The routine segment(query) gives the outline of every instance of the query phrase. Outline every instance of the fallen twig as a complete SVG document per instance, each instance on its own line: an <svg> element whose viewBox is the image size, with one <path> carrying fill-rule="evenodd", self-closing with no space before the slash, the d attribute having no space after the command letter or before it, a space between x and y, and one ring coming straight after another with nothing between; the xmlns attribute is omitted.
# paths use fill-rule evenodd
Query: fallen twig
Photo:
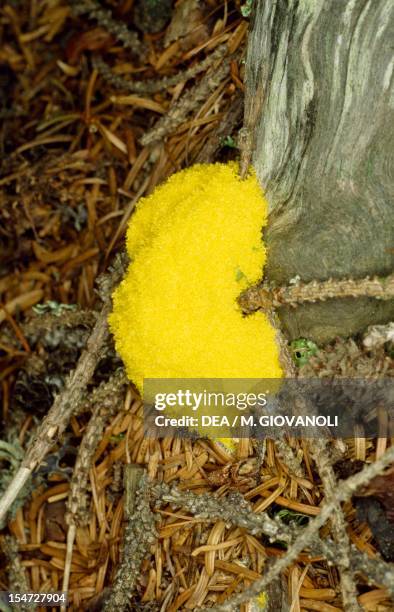
<svg viewBox="0 0 394 612"><path fill-rule="evenodd" d="M102 609L108 612L115 610L124 610L129 603L140 571L141 562L145 558L157 536L155 516L150 509L149 500L150 496L149 491L150 484L147 476L141 466L128 464L125 471L125 513L127 522L124 536L123 557L117 571L111 592L106 600Z"/></svg>
<svg viewBox="0 0 394 612"><path fill-rule="evenodd" d="M210 93L215 90L222 81L228 76L230 62L232 58L230 56L223 59L218 59L219 66L213 68L193 87L185 92L182 96L168 111L165 116L159 119L152 129L146 132L140 140L141 144L145 146L161 140L167 135L174 131L184 120L191 111L203 101L205 101Z"/></svg>
<svg viewBox="0 0 394 612"><path fill-rule="evenodd" d="M287 542L291 541L291 533L279 519L271 519L267 513L262 512L258 514L254 513L250 504L237 492L232 492L224 498L218 499L207 493L197 495L189 491L182 491L165 483L155 483L151 485L150 491L153 497L157 498L159 507L164 502L186 509L198 517L228 521L235 525L247 529L252 535L267 535L271 541L280 540Z"/></svg>
<svg viewBox="0 0 394 612"><path fill-rule="evenodd" d="M337 548L337 564L340 571L340 580L343 604L343 607L350 612L359 612L361 609L357 601L357 590L350 567L349 550L350 552L350 542L347 534L344 516L340 503L336 501L336 506L331 519L333 537ZM314 457L324 488L326 500L336 500L336 488L337 484L336 479L327 447L328 442L324 439L310 440L310 444Z"/></svg>
<svg viewBox="0 0 394 612"><path fill-rule="evenodd" d="M336 490L334 498L324 503L321 508L320 514L310 521L308 525L290 547L285 555L276 561L262 578L255 581L252 585L223 604L209 608L210 612L231 612L238 610L238 606L258 595L273 580L294 561L295 561L302 550L309 544L320 528L330 517L336 508L337 504L349 500L358 488L371 480L394 461L394 447L392 447L374 463L366 466L363 470L339 484ZM208 612L208 608L203 608L204 611Z"/></svg>
<svg viewBox="0 0 394 612"><path fill-rule="evenodd" d="M45 457L48 452L65 430L72 415L77 411L87 385L93 375L97 364L103 353L103 349L109 334L107 320L111 307L110 295L113 284L117 282L123 273L122 265L119 261L117 266L113 271L110 279L101 279L102 295L105 302L83 352L74 371L70 374L64 389L56 398L51 408L39 427L30 443L20 467L0 501L0 524L8 510L31 475Z"/></svg>
<svg viewBox="0 0 394 612"><path fill-rule="evenodd" d="M302 466L300 459L295 456L293 450L283 436L279 436L275 441L275 445L280 456L283 461L288 468L290 472L299 477L305 477L305 472Z"/></svg>
<svg viewBox="0 0 394 612"><path fill-rule="evenodd" d="M223 498L216 498L209 494L196 494L190 491L179 490L175 485L171 486L165 483L154 483L151 488L152 495L157 498L159 506L165 503L187 510L197 517L224 520L244 529L256 536L267 536L271 542L278 541L286 542L290 545L302 534L304 529L294 525L286 525L281 520L270 518L268 514L264 512L256 514L250 504L239 494L235 492ZM351 546L349 553L350 564L353 571L364 575L371 584L387 586L394 599L394 567L382 560L370 559L365 553L361 553L355 546ZM317 537L310 541L310 548L313 554L323 554L330 564L337 562L337 544L329 538L322 540Z"/></svg>
<svg viewBox="0 0 394 612"><path fill-rule="evenodd" d="M77 16L88 14L90 18L94 19L97 23L103 27L127 48L135 52L140 51L142 46L137 33L129 30L124 22L114 19L110 10L104 9L98 1L94 0L72 0L71 5L72 12Z"/></svg>
<svg viewBox="0 0 394 612"><path fill-rule="evenodd" d="M102 348L108 334L107 320L111 305L106 304L103 308L90 337L86 348L81 357L76 368L69 377L63 392L57 396L51 408L39 427L26 452L25 456L19 469L0 502L0 523L9 508L33 472L39 465L56 441L62 434L66 428L72 415L76 411L84 390L92 375L101 354Z"/></svg>
<svg viewBox="0 0 394 612"><path fill-rule="evenodd" d="M394 564L386 562L376 557L372 558L368 557L367 554L359 552L354 545L352 545L350 555L350 564L351 570L355 573L361 574L365 577L369 584L374 583L377 585L381 585L386 587L390 593L391 597L394 602Z"/></svg>
<svg viewBox="0 0 394 612"><path fill-rule="evenodd" d="M30 586L26 574L25 569L22 565L18 552L18 544L16 540L13 536L3 536L0 542L1 546L0 546L8 562L8 580L9 578L8 590L11 591L21 593L26 593L30 591ZM30 603L25 605L23 602L19 602L18 608L21 612L25 612L27 610L35 610L36 606Z"/></svg>
<svg viewBox="0 0 394 612"><path fill-rule="evenodd" d="M65 566L63 578L62 591L68 591L74 541L77 526L85 525L89 522L87 485L93 458L102 435L106 422L119 410L122 399L122 391L127 381L124 371L120 370L113 375L110 380L101 384L94 392L94 397L89 399L94 401L96 406L88 424L78 451L71 482L67 505L66 521L68 525Z"/></svg>
<svg viewBox="0 0 394 612"><path fill-rule="evenodd" d="M202 72L206 71L217 61L224 57L228 49L226 44L220 45L202 61L196 63L187 69L172 76L165 76L161 78L137 81L127 80L122 76L114 73L110 66L99 56L92 57L92 65L107 82L114 87L120 90L141 93L155 93L169 88L193 78Z"/></svg>
<svg viewBox="0 0 394 612"><path fill-rule="evenodd" d="M252 287L245 291L239 298L239 303L244 312L252 312L261 308L266 309L278 308L285 305L295 307L300 304L327 300L331 298L368 297L384 300L394 299L394 274L384 277L365 278L356 280L350 279L330 279L326 281L313 281L309 283L296 282L292 285L280 287L273 287L268 284L263 284Z"/></svg>

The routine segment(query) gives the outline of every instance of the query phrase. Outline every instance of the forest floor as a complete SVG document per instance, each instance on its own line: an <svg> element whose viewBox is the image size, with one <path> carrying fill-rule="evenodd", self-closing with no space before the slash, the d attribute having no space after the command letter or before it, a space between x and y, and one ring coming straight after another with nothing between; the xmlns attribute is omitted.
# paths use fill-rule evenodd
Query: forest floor
<svg viewBox="0 0 394 612"><path fill-rule="evenodd" d="M0 459L0 496L4 492L55 398L67 391L67 381L100 317L100 311L122 263L113 257L122 251L125 229L137 201L173 173L196 162L226 161L239 158L238 135L243 119L244 65L250 3L184 0L171 9L171 2L32 0L5 0L0 10L0 375L1 386ZM134 387L127 381L109 336L105 336L78 392L64 430L47 450L8 516L1 535L0 591L59 591L68 584L70 610L121 609L172 612L219 606L271 572L259 598L252 590L228 609L247 611L265 609L279 611L286 596L293 611L393 610L394 567L393 508L393 467L380 477L372 471L393 443L389 437L328 442L287 439L260 441L242 440L233 455L215 441L179 439L154 440L143 437L142 403ZM338 340L320 351L303 343L292 348L295 365L303 376L394 376L394 359L387 342L366 343L358 338L346 341ZM326 512L331 521L312 522ZM109 279L96 280L111 267Z"/></svg>

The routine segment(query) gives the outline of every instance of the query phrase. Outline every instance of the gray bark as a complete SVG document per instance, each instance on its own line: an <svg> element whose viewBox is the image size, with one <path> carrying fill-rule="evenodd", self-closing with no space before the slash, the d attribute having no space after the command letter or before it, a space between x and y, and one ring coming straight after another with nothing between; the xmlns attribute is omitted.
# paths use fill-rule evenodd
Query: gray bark
<svg viewBox="0 0 394 612"><path fill-rule="evenodd" d="M394 34L394 0L257 0L249 40L246 67L247 76L246 119L257 114L257 122L253 128L254 146L253 163L268 200L270 209L269 222L265 235L268 250L267 279L278 284L286 283L297 275L304 281L386 275L394 270L393 160L392 149L394 138L393 46ZM282 308L279 313L285 330L291 338L305 336L320 342L329 340L338 335L351 335L371 324L394 320L394 301L349 298L308 305L293 309Z"/></svg>

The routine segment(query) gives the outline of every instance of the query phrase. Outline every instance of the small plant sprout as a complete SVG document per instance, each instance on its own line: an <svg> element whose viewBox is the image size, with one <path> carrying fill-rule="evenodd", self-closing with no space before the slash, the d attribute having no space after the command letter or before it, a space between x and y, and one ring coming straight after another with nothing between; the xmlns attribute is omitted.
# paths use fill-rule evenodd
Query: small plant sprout
<svg viewBox="0 0 394 612"><path fill-rule="evenodd" d="M312 341L304 338L300 338L293 341L290 345L293 358L297 366L302 366L308 363L311 357L317 354L318 350L318 346Z"/></svg>
<svg viewBox="0 0 394 612"><path fill-rule="evenodd" d="M253 5L253 0L247 0L240 8L241 13L244 18L248 18L250 17Z"/></svg>
<svg viewBox="0 0 394 612"><path fill-rule="evenodd" d="M231 135L227 135L229 136L223 137L220 139L220 143L221 147L225 147L237 149L238 148L237 144L234 139Z"/></svg>

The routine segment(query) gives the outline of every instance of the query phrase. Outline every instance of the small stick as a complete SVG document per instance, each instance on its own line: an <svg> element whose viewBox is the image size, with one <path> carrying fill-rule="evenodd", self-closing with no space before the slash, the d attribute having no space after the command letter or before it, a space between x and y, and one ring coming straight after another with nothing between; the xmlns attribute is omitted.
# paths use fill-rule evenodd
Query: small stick
<svg viewBox="0 0 394 612"><path fill-rule="evenodd" d="M185 119L190 112L196 108L199 104L207 99L210 93L216 89L229 75L230 56L218 60L219 66L214 66L202 77L198 83L184 93L170 108L167 113L156 122L154 126L141 137L140 142L144 146L163 140L166 136L174 131Z"/></svg>
<svg viewBox="0 0 394 612"><path fill-rule="evenodd" d="M332 298L367 297L383 300L394 299L394 274L386 277L380 277L357 279L330 279L326 281L313 281L309 283L298 282L293 285L278 287L273 287L267 284L257 285L246 290L239 298L239 303L244 312L249 313L259 309L271 309L287 305L294 307L300 304L327 300Z"/></svg>
<svg viewBox="0 0 394 612"><path fill-rule="evenodd" d="M209 608L203 608L204 612L232 612L239 609L239 605L255 597L263 590L284 570L293 562L295 561L300 553L311 541L335 510L338 503L346 501L350 499L357 489L364 485L371 480L378 474L382 473L384 469L394 461L394 445L379 459L372 464L368 465L361 471L346 480L339 483L333 498L322 505L320 514L310 521L301 534L290 547L285 555L277 560L270 568L266 574L260 579L255 581L252 585L223 604Z"/></svg>
<svg viewBox="0 0 394 612"><path fill-rule="evenodd" d="M150 485L146 474L142 467L134 464L127 464L125 472L125 514L127 521L124 537L123 558L117 571L112 589L102 608L104 612L108 612L125 610L129 605L137 579L140 574L141 563L148 553L152 544L157 537L155 516L149 506L149 489Z"/></svg>
<svg viewBox="0 0 394 612"><path fill-rule="evenodd" d="M113 18L111 11L104 8L98 0L72 0L70 7L73 14L77 16L88 14L90 18L94 19L98 24L104 28L126 47L135 53L141 51L142 45L136 32L129 30L124 22Z"/></svg>
<svg viewBox="0 0 394 612"><path fill-rule="evenodd" d="M101 311L86 347L79 360L77 367L70 376L64 389L56 398L51 408L39 427L27 450L21 466L0 501L0 524L5 517L6 513L33 472L40 464L50 449L65 430L73 413L77 410L82 394L93 374L98 360L101 355L104 344L108 336L108 329L107 320L110 309L110 304L106 304Z"/></svg>
<svg viewBox="0 0 394 612"><path fill-rule="evenodd" d="M202 72L205 72L211 65L224 56L228 49L226 44L220 45L202 61L195 64L183 71L178 72L172 76L165 76L161 78L137 81L129 80L113 72L110 66L100 57L93 56L92 61L92 65L109 84L118 89L125 91L140 93L155 93L169 88L193 78Z"/></svg>
<svg viewBox="0 0 394 612"><path fill-rule="evenodd" d="M94 390L90 399L95 407L81 442L75 464L67 504L66 521L68 525L65 567L63 577L62 592L68 591L73 549L77 526L84 525L89 522L87 483L94 456L101 439L104 428L110 417L121 409L122 389L128 382L124 370L119 370L107 381ZM65 612L67 606L61 606L61 612Z"/></svg>
<svg viewBox="0 0 394 612"><path fill-rule="evenodd" d="M337 563L340 575L340 581L342 596L342 601L344 609L350 612L359 612L361 609L357 599L357 591L350 565L349 555L350 547L350 543L346 528L345 520L341 505L337 502L336 507L331 519L333 537L337 547ZM322 439L310 440L310 444L314 457L324 488L326 499L333 499L335 502L335 491L337 483L331 460L327 446L327 440Z"/></svg>
<svg viewBox="0 0 394 612"><path fill-rule="evenodd" d="M25 569L22 565L21 560L18 554L18 544L16 540L13 536L3 536L0 542L2 550L8 561L8 575L9 581L8 590L25 593L30 591L29 581L26 575ZM29 610L35 610L36 606L33 604L28 604L18 603L18 609L22 612Z"/></svg>
<svg viewBox="0 0 394 612"><path fill-rule="evenodd" d="M124 483L125 489L124 512L126 520L130 520L135 510L136 502L136 495L140 482L142 476L144 472L143 467L136 464L126 464L124 468Z"/></svg>
<svg viewBox="0 0 394 612"><path fill-rule="evenodd" d="M199 517L227 521L239 527L247 529L252 535L267 535L271 541L280 540L290 542L292 536L290 530L279 519L275 520L270 517L264 512L256 514L250 505L240 493L233 492L223 498L218 499L207 493L197 495L190 491L180 491L177 487L162 483L151 483L150 493L157 499L158 506L167 503L186 509L194 515Z"/></svg>
<svg viewBox="0 0 394 612"><path fill-rule="evenodd" d="M68 590L71 568L73 549L76 533L76 525L77 524L73 523L69 525L67 533L66 552L64 571L62 585L62 592L67 592ZM64 603L60 608L60 612L65 612L67 607Z"/></svg>
<svg viewBox="0 0 394 612"><path fill-rule="evenodd" d="M185 509L197 517L207 517L213 521L220 519L247 530L248 532L257 536L267 535L270 541L281 540L290 544L303 533L303 528L299 528L292 525L288 526L277 519L273 520L264 512L256 514L250 504L241 496L235 492L221 498L216 498L209 494L196 494L190 491L179 490L175 485L171 486L165 483L153 483L151 490L152 495L157 498L157 505L168 503L174 506ZM394 569L390 564L378 559L371 559L352 545L350 551L350 563L354 572L363 574L370 584L383 585L387 587L394 598ZM317 537L310 542L310 547L314 554L323 554L331 564L337 563L337 544L327 537L324 541Z"/></svg>
<svg viewBox="0 0 394 612"><path fill-rule="evenodd" d="M39 466L51 448L63 433L68 425L71 417L77 412L83 397L86 387L93 375L99 360L103 354L109 334L107 318L111 309L111 295L113 287L119 282L124 272L124 257L120 256L114 262L114 266L110 270L110 274L103 275L97 279L100 294L104 302L86 346L80 357L75 369L70 375L62 392L56 397L52 406L40 425L27 450L21 466L12 480L0 501L0 525L11 506L35 469Z"/></svg>

